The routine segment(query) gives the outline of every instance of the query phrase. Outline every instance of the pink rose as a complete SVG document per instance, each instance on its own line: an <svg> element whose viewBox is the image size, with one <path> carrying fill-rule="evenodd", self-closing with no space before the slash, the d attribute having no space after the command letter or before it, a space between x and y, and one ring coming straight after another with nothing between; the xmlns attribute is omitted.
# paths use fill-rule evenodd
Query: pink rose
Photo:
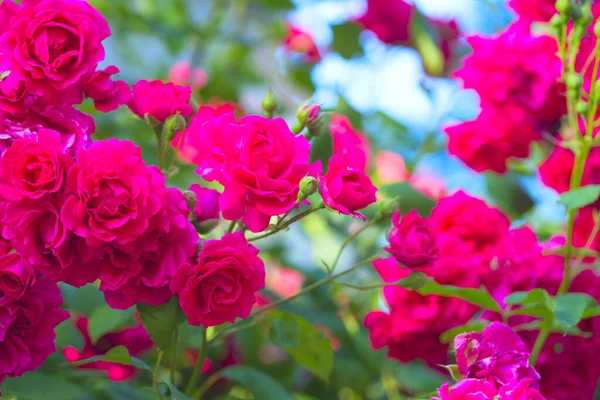
<svg viewBox="0 0 600 400"><path fill-rule="evenodd" d="M35 200L25 199L7 204L4 220L5 226L3 230L4 236L10 239L15 249L32 267L39 274L48 279L63 281L74 286L79 287L97 280L99 275L100 260L103 253L101 249L87 246L84 239L76 236L65 227L60 218L61 202L56 199L39 199Z"/></svg>
<svg viewBox="0 0 600 400"><path fill-rule="evenodd" d="M510 224L509 219L499 210L490 207L482 200L470 196L461 190L452 195L441 199L433 211L430 219L435 231L441 236L454 236L467 245L472 253L479 254L484 254L503 239L508 231Z"/></svg>
<svg viewBox="0 0 600 400"><path fill-rule="evenodd" d="M95 123L92 117L76 109L69 105L61 105L54 107L32 107L28 112L22 122L22 126L33 131L37 131L41 128L53 129L61 134L61 141L65 150L70 156L74 157L79 149L91 145L91 136L95 131Z"/></svg>
<svg viewBox="0 0 600 400"><path fill-rule="evenodd" d="M180 61L172 66L168 74L168 80L176 85L185 86L189 85L195 90L200 90L205 86L208 80L208 75L205 70L199 67L192 69L189 61Z"/></svg>
<svg viewBox="0 0 600 400"><path fill-rule="evenodd" d="M410 174L406 167L406 164L402 156L394 152L388 151L379 151L375 158L375 166L377 173L380 182L384 184L394 183L408 181Z"/></svg>
<svg viewBox="0 0 600 400"><path fill-rule="evenodd" d="M17 139L31 137L35 139L37 133L28 128L24 128L20 122L16 122L9 119L5 119L0 121L0 159Z"/></svg>
<svg viewBox="0 0 600 400"><path fill-rule="evenodd" d="M315 176L320 173L319 163L309 164L310 144L304 136L293 134L283 119L279 118L271 119L259 116L246 116L237 121L232 114L225 114L195 126L200 132L188 130L187 135L194 135L197 139L200 163L196 172L207 181L217 180L225 188L218 202L223 218L227 220L236 220L241 219L251 232L261 232L268 227L271 217L286 213L294 207L298 196L300 180L308 175Z"/></svg>
<svg viewBox="0 0 600 400"><path fill-rule="evenodd" d="M344 115L334 115L331 119L329 128L333 141L333 155L345 155L351 166L357 169L365 170L370 166L371 150L368 138L362 133L354 130L348 118Z"/></svg>
<svg viewBox="0 0 600 400"><path fill-rule="evenodd" d="M206 327L220 325L226 322L235 322L235 318L247 318L256 300L256 292L264 288L265 284L265 276L264 263L258 256L259 250L248 243L241 231L225 235L221 240L210 240L205 243L199 255L199 259L197 265L186 265L180 268L171 282L171 290L179 295L180 304L191 325L197 326L201 325Z"/></svg>
<svg viewBox="0 0 600 400"><path fill-rule="evenodd" d="M200 106L198 112L192 116L188 127L185 131L177 133L171 142L171 145L178 150L178 156L188 163L199 164L202 162L201 151L202 141L201 130L202 126L205 122L213 120L221 115L233 113L235 110L234 106L230 104L224 104L219 106Z"/></svg>
<svg viewBox="0 0 600 400"><path fill-rule="evenodd" d="M493 385L486 381L475 379L463 379L452 387L450 387L450 383L446 383L440 387L438 393L440 397L432 398L432 400L494 400L497 394L496 389Z"/></svg>
<svg viewBox="0 0 600 400"><path fill-rule="evenodd" d="M286 37L284 40L285 51L298 53L304 55L304 60L309 63L318 63L321 59L321 55L319 49L310 33L294 25L288 24L288 32Z"/></svg>
<svg viewBox="0 0 600 400"><path fill-rule="evenodd" d="M446 189L443 181L436 177L424 174L417 173L410 176L409 182L412 187L423 194L435 200L438 200L446 195Z"/></svg>
<svg viewBox="0 0 600 400"><path fill-rule="evenodd" d="M26 78L29 91L40 96L48 104L66 103L75 104L82 102L81 82L86 76L94 72L99 62L104 59L104 49L101 42L110 35L110 29L103 16L86 1L78 0L38 0L36 1L25 1L14 14L5 32L0 38L0 47L4 53L10 55L12 64L17 72Z"/></svg>
<svg viewBox="0 0 600 400"><path fill-rule="evenodd" d="M469 167L478 172L491 170L500 173L505 173L507 169L507 159L512 158L525 158L529 156L531 144L535 141L540 139L540 132L534 127L534 122L523 109L512 107L497 108L493 106L485 107L476 119L445 128L445 132L449 137L448 148L449 153L457 157Z"/></svg>
<svg viewBox="0 0 600 400"><path fill-rule="evenodd" d="M34 97L27 91L26 84L26 78L17 71L11 71L10 64L5 64L0 70L9 72L8 76L0 81L0 110L7 113L21 115L27 112L28 108L34 102Z"/></svg>
<svg viewBox="0 0 600 400"><path fill-rule="evenodd" d="M170 281L179 267L192 261L196 255L198 242L198 235L188 218L189 212L184 195L175 188L161 189L156 189L156 194L162 206L160 211L149 219L147 230L133 242L122 245L114 244L110 247L105 246L106 254L101 267L100 276L101 283L100 288L104 293L107 303L112 307L118 309L126 309L137 303L144 303L157 306L166 302L173 296L169 287Z"/></svg>
<svg viewBox="0 0 600 400"><path fill-rule="evenodd" d="M47 129L41 129L38 133L37 138L33 136L16 140L6 152L0 161L0 182L1 196L9 200L17 200L23 198L35 199L50 194L61 194L65 189L67 171L73 163L73 159L64 153L60 133Z"/></svg>
<svg viewBox="0 0 600 400"><path fill-rule="evenodd" d="M433 229L428 219L419 216L414 209L402 217L399 212L392 216L392 228L389 234L390 247L384 248L402 265L409 268L428 266L438 257L440 251L437 242L437 235Z"/></svg>
<svg viewBox="0 0 600 400"><path fill-rule="evenodd" d="M196 205L194 211L195 216L197 221L200 222L219 219L219 200L220 194L218 191L211 189L202 187L198 184L192 184L189 189L191 191L196 195Z"/></svg>
<svg viewBox="0 0 600 400"><path fill-rule="evenodd" d="M131 111L143 119L147 113L160 122L165 122L167 118L178 113L185 117L191 116L194 108L189 104L192 92L190 87L184 87L176 85L172 83L164 83L158 80L150 81L141 80L133 85L132 92L132 97L128 104Z"/></svg>
<svg viewBox="0 0 600 400"><path fill-rule="evenodd" d="M571 175L575 162L575 156L571 150L557 146L552 151L549 156L539 167L540 178L543 184L555 190L559 193L569 191ZM588 160L597 157L598 152L595 148L591 150Z"/></svg>
<svg viewBox="0 0 600 400"><path fill-rule="evenodd" d="M22 298L26 292L35 283L35 276L31 273L30 268L23 263L20 256L17 254L13 253L9 254L0 255L0 306L8 301Z"/></svg>
<svg viewBox="0 0 600 400"><path fill-rule="evenodd" d="M520 17L529 22L547 22L557 13L555 5L556 1L554 0L510 0L509 5Z"/></svg>
<svg viewBox="0 0 600 400"><path fill-rule="evenodd" d="M128 85L123 81L113 81L111 77L119 72L118 68L114 66L108 66L105 70L94 72L84 84L83 88L86 95L93 99L96 109L105 113L115 110L124 104L128 103L131 97L131 91Z"/></svg>
<svg viewBox="0 0 600 400"><path fill-rule="evenodd" d="M57 325L69 318L68 312L59 308L63 302L57 285L46 280L37 280L35 284L27 290L19 300L0 306L0 355L0 382L5 376L17 377L28 371L32 371L40 367L56 349L54 342L56 336L54 330Z"/></svg>
<svg viewBox="0 0 600 400"><path fill-rule="evenodd" d="M137 240L149 227L149 218L158 213L162 206L159 194L164 188L164 178L156 168L147 166L143 161L140 148L128 141L120 141L116 139L108 140L95 142L87 149L82 149L78 152L76 164L68 171L68 184L72 193L67 199L62 209L61 218L66 227L79 236L85 238L88 244L94 246L115 241L122 245Z"/></svg>
<svg viewBox="0 0 600 400"><path fill-rule="evenodd" d="M393 43L404 43L409 42L411 36L410 31L410 25L414 9L412 5L403 0L368 0L366 12L357 20L365 29L373 32L382 42L390 44Z"/></svg>
<svg viewBox="0 0 600 400"><path fill-rule="evenodd" d="M533 379L527 378L519 381L513 381L512 383L502 386L499 391L498 396L499 394L498 400L546 400L545 397L535 388L531 386L536 386L536 382Z"/></svg>
<svg viewBox="0 0 600 400"><path fill-rule="evenodd" d="M329 161L329 167L327 172L321 179L321 192L325 205L330 208L343 214L350 215L361 220L365 221L366 217L356 212L375 202L377 189L372 183L368 176L362 170L349 166L347 157L334 155Z"/></svg>

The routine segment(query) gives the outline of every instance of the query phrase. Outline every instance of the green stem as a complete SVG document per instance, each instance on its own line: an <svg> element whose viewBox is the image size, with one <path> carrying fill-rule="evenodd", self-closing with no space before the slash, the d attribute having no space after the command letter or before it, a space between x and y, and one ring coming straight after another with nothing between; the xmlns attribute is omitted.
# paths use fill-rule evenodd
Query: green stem
<svg viewBox="0 0 600 400"><path fill-rule="evenodd" d="M206 329L202 329L202 339L201 348L193 371L185 391L185 395L191 396L200 379L202 368L206 359L208 352L208 346L207 333Z"/></svg>
<svg viewBox="0 0 600 400"><path fill-rule="evenodd" d="M200 387L194 394L192 397L193 398L201 399L204 394L221 378L220 372L216 372L209 377Z"/></svg>
<svg viewBox="0 0 600 400"><path fill-rule="evenodd" d="M539 333L530 356L530 363L533 367L535 365L541 352L546 341L550 333L551 328L550 324L544 323Z"/></svg>
<svg viewBox="0 0 600 400"><path fill-rule="evenodd" d="M232 233L234 230L237 223L237 220L232 220L227 230L227 233Z"/></svg>
<svg viewBox="0 0 600 400"><path fill-rule="evenodd" d="M370 221L370 222L358 230L350 236L344 241L337 254L336 257L328 270L329 274L332 274L334 271L345 248L357 237L366 230L372 226L380 222L380 219Z"/></svg>
<svg viewBox="0 0 600 400"><path fill-rule="evenodd" d="M153 375L153 389L154 387L156 393L159 400L163 400L163 397L158 386L158 376L159 370L163 355L163 351L160 351L158 355L157 361L155 367Z"/></svg>
<svg viewBox="0 0 600 400"><path fill-rule="evenodd" d="M291 225L316 211L326 208L324 204L318 206L307 210L299 214L272 230L264 234L248 239L249 243L250 242L258 240L271 236L280 231L287 229Z"/></svg>
<svg viewBox="0 0 600 400"><path fill-rule="evenodd" d="M179 326L177 326L175 330L175 335L173 348L173 352L171 364L170 379L173 384L175 383L175 375L177 371L177 350L179 338Z"/></svg>
<svg viewBox="0 0 600 400"><path fill-rule="evenodd" d="M373 257L362 261L352 266L346 270L334 275L329 275L323 279L312 284L306 287L291 297L281 299L267 305L259 309L250 315L249 318L255 318L271 310L294 300L300 297L351 273L362 266L367 265L374 261L379 257ZM213 338L213 341L246 328L246 325L241 326L235 325L227 329L223 330Z"/></svg>

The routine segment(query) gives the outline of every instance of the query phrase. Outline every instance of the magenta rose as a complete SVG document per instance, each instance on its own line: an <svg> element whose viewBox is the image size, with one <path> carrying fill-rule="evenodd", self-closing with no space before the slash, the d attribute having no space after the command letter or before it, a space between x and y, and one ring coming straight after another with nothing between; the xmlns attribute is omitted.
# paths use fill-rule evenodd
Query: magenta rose
<svg viewBox="0 0 600 400"><path fill-rule="evenodd" d="M366 221L365 217L357 212L362 209L375 202L377 189L372 183L370 179L362 170L349 166L346 156L334 155L329 161L329 167L327 172L321 179L321 192L325 205L330 208L343 214L350 215L361 220Z"/></svg>
<svg viewBox="0 0 600 400"><path fill-rule="evenodd" d="M284 214L293 208L298 197L300 180L308 175L315 176L320 173L320 163L309 164L310 143L303 135L293 135L283 118L270 119L259 116L246 116L237 121L232 113L215 117L211 115L204 124L195 126L200 131L186 132L197 137L199 166L196 172L206 180L211 181L216 180L224 186L224 190L219 200L219 205L223 218L227 220L236 220L241 219L251 232L261 232L268 227L271 217Z"/></svg>
<svg viewBox="0 0 600 400"><path fill-rule="evenodd" d="M54 342L56 337L54 328L69 317L69 313L59 308L63 302L59 289L56 284L45 280L37 280L33 286L28 289L20 299L8 303L0 307L0 382L6 377L17 377L28 371L32 371L40 367L56 349Z"/></svg>
<svg viewBox="0 0 600 400"><path fill-rule="evenodd" d="M149 82L150 81L141 80L133 85L132 92L132 97L128 104L131 111L143 119L147 113L160 122L165 122L167 118L178 113L185 117L191 116L194 108L189 104L192 92L191 88L179 86L172 83L164 83L157 80Z"/></svg>
<svg viewBox="0 0 600 400"><path fill-rule="evenodd" d="M537 384L532 378L526 378L519 381L514 381L509 384L503 386L499 389L498 400L546 400L546 398L541 394L537 388Z"/></svg>
<svg viewBox="0 0 600 400"><path fill-rule="evenodd" d="M76 109L69 105L61 105L54 107L47 107L35 106L31 108L22 121L22 126L33 131L38 131L41 127L51 129L61 133L61 141L65 150L70 156L74 157L79 149L87 147L91 144L91 136L95 131L95 123L92 117Z"/></svg>
<svg viewBox="0 0 600 400"><path fill-rule="evenodd" d="M186 265L180 268L171 282L171 288L174 293L179 294L180 304L191 325L197 326L201 325L206 327L220 325L226 322L234 322L236 318L247 318L256 302L256 292L264 288L265 284L265 276L264 263L258 256L259 250L248 243L241 231L225 235L221 240L210 240L205 243L199 255L199 259L197 265Z"/></svg>
<svg viewBox="0 0 600 400"><path fill-rule="evenodd" d="M33 136L16 140L6 152L0 161L0 182L1 196L9 200L16 200L24 198L37 199L49 194L59 194L65 191L67 171L73 163L73 159L64 153L60 133L47 129L40 129L37 137Z"/></svg>
<svg viewBox="0 0 600 400"><path fill-rule="evenodd" d="M81 80L94 72L99 62L105 58L104 49L101 42L110 35L110 29L102 15L87 2L82 0L37 0L35 1L24 1L11 18L6 30L0 38L0 47L4 53L10 55L12 64L16 71L25 78L30 92L42 96L46 104L69 103L74 105L82 101Z"/></svg>
<svg viewBox="0 0 600 400"><path fill-rule="evenodd" d="M0 306L8 301L22 298L26 292L35 282L35 277L31 272L29 267L23 263L21 257L15 253L2 255L0 257Z"/></svg>
<svg viewBox="0 0 600 400"><path fill-rule="evenodd" d="M116 244L108 248L100 271L101 289L104 293L107 302L112 308L125 309L137 303L144 303L152 305L161 305L173 297L169 284L179 267L193 261L197 251L198 235L188 218L189 212L184 195L174 187L156 191L162 205L161 211L148 220L149 228L133 242L120 246Z"/></svg>
<svg viewBox="0 0 600 400"><path fill-rule="evenodd" d="M76 163L68 172L68 184L72 193L67 199L61 211L61 218L66 227L79 236L85 238L89 245L98 246L104 243L116 242L120 244L125 244L134 241L149 228L149 219L160 211L162 204L159 196L165 185L163 176L157 168L147 166L142 158L141 149L130 141L109 140L94 142L89 148L79 150Z"/></svg>
<svg viewBox="0 0 600 400"><path fill-rule="evenodd" d="M17 71L11 71L10 64L5 64L0 69L2 72L6 71L10 73L0 81L0 110L7 113L20 115L25 113L34 101L34 97L29 93L26 87L26 78Z"/></svg>
<svg viewBox="0 0 600 400"><path fill-rule="evenodd" d="M494 384L504 385L525 378L539 380L540 376L529 363L529 354L526 350L523 342L513 329L499 322L493 322L484 329L482 333L471 332L458 335L454 341L454 346L459 370L464 377L482 379Z"/></svg>
<svg viewBox="0 0 600 400"><path fill-rule="evenodd" d="M509 0L508 4L520 17L529 22L548 22L557 12L555 4L556 4L556 0Z"/></svg>
<svg viewBox="0 0 600 400"><path fill-rule="evenodd" d="M368 0L367 4L367 8L364 14L358 18L358 22L367 30L372 31L382 42L390 44L395 43L405 43L409 42L411 37L410 28L412 17L415 11L414 6L403 0Z"/></svg>
<svg viewBox="0 0 600 400"><path fill-rule="evenodd" d="M34 141L37 135L36 131L23 127L21 123L8 119L4 119L0 121L0 159L17 139L26 138L31 137Z"/></svg>
<svg viewBox="0 0 600 400"><path fill-rule="evenodd" d="M439 397L436 397L431 400L492 400L496 399L497 392L495 387L488 382L476 379L465 379L450 387L450 383L446 383L441 386L438 392Z"/></svg>
<svg viewBox="0 0 600 400"><path fill-rule="evenodd" d="M437 235L433 229L428 219L419 216L414 209L402 217L399 212L392 216L392 229L390 230L389 237L390 246L385 249L401 264L409 268L420 267L427 266L436 259L439 255L440 250L437 241Z"/></svg>
<svg viewBox="0 0 600 400"><path fill-rule="evenodd" d="M103 253L102 249L87 246L84 239L76 236L65 227L60 218L61 203L56 199L42 199L32 200L27 199L9 203L6 207L6 211L4 219L5 225L3 232L4 236L10 239L15 249L32 267L39 274L52 280L62 281L77 287L93 282L98 279L100 263Z"/></svg>
<svg viewBox="0 0 600 400"><path fill-rule="evenodd" d="M113 81L111 77L119 72L118 68L114 66L109 66L105 70L94 72L84 84L83 87L85 94L93 100L96 109L105 113L115 110L124 104L127 104L131 97L131 90L125 81Z"/></svg>
<svg viewBox="0 0 600 400"><path fill-rule="evenodd" d="M189 189L191 191L195 194L197 201L194 210L193 210L197 221L200 222L219 219L219 200L220 194L217 190L202 187L198 184L192 184Z"/></svg>
<svg viewBox="0 0 600 400"><path fill-rule="evenodd" d="M333 141L333 155L345 155L347 161L351 167L362 170L366 170L369 166L371 161L371 146L367 137L362 133L355 130L352 126L348 118L344 115L334 115L331 119L329 126L329 130Z"/></svg>

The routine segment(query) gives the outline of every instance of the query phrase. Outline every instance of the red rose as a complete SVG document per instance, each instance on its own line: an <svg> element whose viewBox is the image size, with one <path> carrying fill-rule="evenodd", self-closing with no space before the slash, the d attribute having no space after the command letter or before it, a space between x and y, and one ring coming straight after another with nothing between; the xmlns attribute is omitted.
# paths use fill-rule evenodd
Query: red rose
<svg viewBox="0 0 600 400"><path fill-rule="evenodd" d="M4 303L6 300L15 299L20 299L30 287L35 283L35 276L30 272L30 268L25 265L18 254L13 253L0 256L0 305Z"/></svg>
<svg viewBox="0 0 600 400"><path fill-rule="evenodd" d="M33 102L34 98L26 89L26 78L17 71L11 71L10 64L5 64L0 68L0 72L9 72L8 76L4 77L0 82L0 110L10 114L24 114Z"/></svg>
<svg viewBox="0 0 600 400"><path fill-rule="evenodd" d="M93 99L96 109L105 113L115 110L124 104L127 104L131 97L131 90L125 81L113 81L111 76L119 73L119 69L114 66L109 66L104 70L95 72L84 84L83 88L86 95Z"/></svg>
<svg viewBox="0 0 600 400"><path fill-rule="evenodd" d="M440 250L437 243L437 235L434 231L428 219L420 217L416 211L412 210L402 218L399 212L392 216L392 228L389 234L390 247L384 249L392 254L399 263L409 268L427 266L439 256Z"/></svg>
<svg viewBox="0 0 600 400"><path fill-rule="evenodd" d="M241 219L251 232L261 232L268 227L271 217L286 213L293 208L298 197L300 180L308 175L314 176L320 173L320 163L309 164L310 144L304 136L293 134L283 119L279 118L271 119L259 116L246 116L237 121L232 114L225 114L215 118L211 116L203 125L196 125L200 132L186 132L197 137L199 166L196 172L206 180L211 181L216 180L225 187L218 202L224 219L229 220Z"/></svg>
<svg viewBox="0 0 600 400"><path fill-rule="evenodd" d="M81 80L94 72L99 62L104 59L104 49L101 42L110 35L109 26L101 14L86 1L78 0L38 0L36 1L24 1L10 20L7 29L0 38L0 46L3 52L11 57L12 64L18 73L26 77L28 88L32 93L42 96L47 104L65 103L76 104L82 101Z"/></svg>
<svg viewBox="0 0 600 400"><path fill-rule="evenodd" d="M199 255L199 259L196 265L185 265L178 270L171 282L171 288L173 292L179 294L180 304L191 325L216 326L228 322L234 322L236 318L247 318L256 300L256 292L264 288L265 284L265 276L264 263L258 256L258 249L249 244L241 231L225 235L221 240L210 240L205 243Z"/></svg>
<svg viewBox="0 0 600 400"><path fill-rule="evenodd" d="M365 29L372 31L382 42L390 44L393 43L405 43L409 41L410 37L410 24L414 9L412 5L403 0L369 0L366 12L358 19Z"/></svg>
<svg viewBox="0 0 600 400"><path fill-rule="evenodd" d="M192 184L189 189L191 191L196 195L196 204L194 210L193 209L197 222L201 222L219 219L219 200L220 194L218 191L211 189L202 187L198 184Z"/></svg>
<svg viewBox="0 0 600 400"><path fill-rule="evenodd" d="M321 59L321 55L319 49L310 33L294 25L288 24L287 30L288 30L286 38L284 40L284 45L287 52L295 52L303 55L306 62L311 63L318 63Z"/></svg>
<svg viewBox="0 0 600 400"><path fill-rule="evenodd" d="M9 200L17 200L23 198L35 199L50 194L58 194L64 191L67 171L73 163L72 159L63 152L60 133L47 129L41 129L37 136L31 136L16 140L6 152L0 162L0 182L1 196Z"/></svg>
<svg viewBox="0 0 600 400"><path fill-rule="evenodd" d="M366 174L362 170L354 168L348 165L348 161L346 156L334 156L329 161L329 168L327 172L321 179L321 192L325 205L330 208L341 213L355 217L364 221L365 217L356 212L375 202L377 189Z"/></svg>
<svg viewBox="0 0 600 400"><path fill-rule="evenodd" d="M164 83L157 80L149 82L144 80L141 80L133 85L132 97L128 104L131 111L143 119L147 113L160 122L165 122L167 118L178 113L185 117L191 116L194 108L189 104L192 92L191 88L179 86L172 83Z"/></svg>
<svg viewBox="0 0 600 400"><path fill-rule="evenodd" d="M357 169L365 170L370 166L371 152L371 147L368 138L362 133L354 130L348 118L344 115L334 115L331 119L329 126L329 130L333 141L333 155L345 155L349 165Z"/></svg>

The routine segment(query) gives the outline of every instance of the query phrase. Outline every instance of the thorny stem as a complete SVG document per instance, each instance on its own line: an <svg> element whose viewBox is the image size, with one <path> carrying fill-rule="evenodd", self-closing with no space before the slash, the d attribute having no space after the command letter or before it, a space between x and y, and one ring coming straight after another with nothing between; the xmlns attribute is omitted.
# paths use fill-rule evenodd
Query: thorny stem
<svg viewBox="0 0 600 400"><path fill-rule="evenodd" d="M208 345L207 334L206 329L202 329L202 339L201 348L193 371L185 391L185 395L191 396L193 392L199 381L202 369L208 353Z"/></svg>
<svg viewBox="0 0 600 400"><path fill-rule="evenodd" d="M176 382L175 381L175 376L177 369L177 350L179 338L179 326L177 326L175 330L174 338L173 353L171 365L170 378L172 383Z"/></svg>
<svg viewBox="0 0 600 400"><path fill-rule="evenodd" d="M377 219L368 223L362 227L350 236L344 241L337 254L336 257L330 267L328 267L328 274L332 274L334 271L345 248L357 237L366 230L372 226L380 222L381 219Z"/></svg>
<svg viewBox="0 0 600 400"><path fill-rule="evenodd" d="M160 351L158 355L157 361L155 367L153 375L153 389L154 387L156 393L159 400L163 400L163 397L158 385L158 376L159 370L163 355L163 351Z"/></svg>
<svg viewBox="0 0 600 400"><path fill-rule="evenodd" d="M321 204L313 208L308 209L301 213L290 219L284 223L268 232L258 236L248 239L249 243L250 242L258 240L271 236L280 231L287 229L291 225L316 211L326 208L324 204Z"/></svg>

